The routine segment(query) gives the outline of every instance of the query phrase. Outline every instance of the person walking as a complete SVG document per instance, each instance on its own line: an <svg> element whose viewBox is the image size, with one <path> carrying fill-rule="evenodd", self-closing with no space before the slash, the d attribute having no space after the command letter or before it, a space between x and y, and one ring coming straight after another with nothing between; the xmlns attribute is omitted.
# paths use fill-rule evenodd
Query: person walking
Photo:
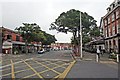
<svg viewBox="0 0 120 80"><path fill-rule="evenodd" d="M96 61L99 62L100 58L100 47L98 45L97 50Z"/></svg>

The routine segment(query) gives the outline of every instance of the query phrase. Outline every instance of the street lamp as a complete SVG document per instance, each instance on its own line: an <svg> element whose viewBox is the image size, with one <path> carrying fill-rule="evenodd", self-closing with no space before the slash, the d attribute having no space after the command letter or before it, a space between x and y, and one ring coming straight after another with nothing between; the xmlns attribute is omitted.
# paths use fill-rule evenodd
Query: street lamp
<svg viewBox="0 0 120 80"><path fill-rule="evenodd" d="M82 59L83 58L82 49L82 23L81 14L81 10L80 12L80 58Z"/></svg>

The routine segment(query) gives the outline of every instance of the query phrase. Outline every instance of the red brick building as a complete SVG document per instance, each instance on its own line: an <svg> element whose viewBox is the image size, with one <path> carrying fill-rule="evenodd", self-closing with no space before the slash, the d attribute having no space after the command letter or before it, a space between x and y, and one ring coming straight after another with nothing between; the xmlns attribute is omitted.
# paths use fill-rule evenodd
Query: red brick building
<svg viewBox="0 0 120 80"><path fill-rule="evenodd" d="M12 53L16 50L13 49L19 49L17 48L21 49L23 47L20 47L25 45L25 42L24 44L23 39L21 35L12 30L2 27L0 27L0 28L2 31L2 42L3 40L2 45L2 52L8 54Z"/></svg>
<svg viewBox="0 0 120 80"><path fill-rule="evenodd" d="M3 39L2 46L2 52L8 54L12 54L16 53L17 50L17 53L25 53L26 52L25 48L26 50L25 45L25 43L22 36L18 33L12 30L2 27L0 27L0 29L2 33L1 32L2 36L2 41ZM27 49L29 53L34 52L35 52L35 51L40 49L42 44L41 42L31 42L31 43L27 45Z"/></svg>
<svg viewBox="0 0 120 80"><path fill-rule="evenodd" d="M113 50L120 53L120 0L115 0L107 9L107 13L103 18L102 16L102 21L103 21L101 25L103 29L103 33L105 38L105 47L106 51L110 52L110 49L114 49Z"/></svg>
<svg viewBox="0 0 120 80"><path fill-rule="evenodd" d="M12 30L2 27L0 28L2 28L2 32L4 37L3 36L5 42L7 40L14 41L18 41L23 42L23 39L21 35Z"/></svg>

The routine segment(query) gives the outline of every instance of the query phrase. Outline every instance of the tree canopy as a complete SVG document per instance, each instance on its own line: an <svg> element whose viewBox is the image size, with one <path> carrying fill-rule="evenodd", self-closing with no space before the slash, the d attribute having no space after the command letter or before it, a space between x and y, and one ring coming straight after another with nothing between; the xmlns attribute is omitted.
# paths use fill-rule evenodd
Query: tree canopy
<svg viewBox="0 0 120 80"><path fill-rule="evenodd" d="M48 44L54 43L56 40L55 36L52 35L47 33L46 32L41 30L40 26L35 23L30 24L28 23L23 23L23 26L21 26L15 29L16 30L20 33L24 40L25 41L29 42L28 43L36 41L34 42L42 42L42 43L47 45Z"/></svg>
<svg viewBox="0 0 120 80"><path fill-rule="evenodd" d="M55 22L52 22L51 25L50 30L57 30L59 32L65 32L63 33L72 32L73 34L73 39L71 40L78 40L74 38L80 38L78 37L77 36L77 31L81 30L80 29L80 11L78 10L72 9L66 12L61 13L58 17L59 18L55 19ZM96 36L100 35L99 34L99 30L98 30L96 22L97 22L93 17L89 15L85 12L81 12L82 29L83 38L83 42L86 43L90 41L91 39L91 35L93 38L93 35Z"/></svg>

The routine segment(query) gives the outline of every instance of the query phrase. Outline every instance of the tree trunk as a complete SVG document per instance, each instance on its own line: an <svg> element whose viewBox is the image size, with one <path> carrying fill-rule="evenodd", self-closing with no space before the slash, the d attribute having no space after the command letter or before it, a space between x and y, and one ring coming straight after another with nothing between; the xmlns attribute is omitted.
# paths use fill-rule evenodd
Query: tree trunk
<svg viewBox="0 0 120 80"><path fill-rule="evenodd" d="M77 31L76 31L74 32L73 33L73 42L74 40L73 45L73 50L75 51L73 51L76 57L77 53L77 49L76 45L77 47L76 42L76 37Z"/></svg>

